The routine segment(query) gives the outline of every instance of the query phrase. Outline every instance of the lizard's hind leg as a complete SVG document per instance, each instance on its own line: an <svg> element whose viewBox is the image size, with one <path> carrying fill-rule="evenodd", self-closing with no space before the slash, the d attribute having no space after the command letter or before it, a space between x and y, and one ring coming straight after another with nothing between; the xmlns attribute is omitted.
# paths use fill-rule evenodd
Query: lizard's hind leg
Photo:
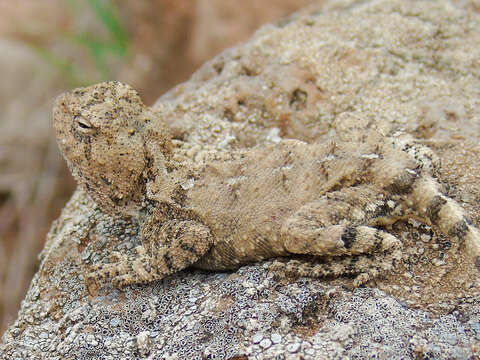
<svg viewBox="0 0 480 360"><path fill-rule="evenodd" d="M389 222L385 219L395 218L394 214L397 209L393 206L388 206L388 200L372 186L363 185L332 192L316 201L304 205L283 224L281 232L285 250L291 253L319 256L327 260L308 269L308 273L312 276L358 275L355 284L360 284L376 276L385 271L392 269L394 260L401 257L400 250L402 243L396 237L384 231L368 225Z"/></svg>
<svg viewBox="0 0 480 360"><path fill-rule="evenodd" d="M297 254L306 254L322 256L356 255L360 254L387 251L401 246L400 241L394 236L370 225L390 223L398 216L394 213L399 210L380 192L373 186L366 185L360 185L329 193L316 200L306 204L286 220L281 229L284 247L289 252Z"/></svg>

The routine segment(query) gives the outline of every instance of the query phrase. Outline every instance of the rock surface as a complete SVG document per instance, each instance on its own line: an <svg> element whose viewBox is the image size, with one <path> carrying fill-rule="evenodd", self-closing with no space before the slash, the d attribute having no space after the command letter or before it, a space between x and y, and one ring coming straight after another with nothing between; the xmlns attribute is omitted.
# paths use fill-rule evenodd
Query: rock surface
<svg viewBox="0 0 480 360"><path fill-rule="evenodd" d="M466 359L480 356L480 303L478 273L462 262L449 240L433 233L427 226L413 222L394 224L391 231L405 242L406 259L394 273L369 284L368 288L345 290L342 279L329 280L286 277L269 269L271 262L246 266L233 273L212 273L188 270L147 286L131 287L122 292L107 285L97 294L88 294L83 281L85 270L94 258L108 255L111 250L131 251L139 241L137 225L102 214L85 194L78 190L53 226L42 254L41 268L33 281L16 322L4 333L0 347L0 358L58 359L62 358L240 359L283 358L292 359L371 358L405 358ZM324 141L334 132L341 132L345 115L358 117L358 126L375 126L385 131L403 129L423 140L438 153L442 161L439 179L448 194L462 204L477 225L480 218L480 61L480 16L474 3L395 1L329 2L329 12L294 16L284 22L261 28L249 42L227 51L205 64L189 81L169 91L154 106L180 139L213 144L222 148L247 147L291 137L311 141Z"/></svg>

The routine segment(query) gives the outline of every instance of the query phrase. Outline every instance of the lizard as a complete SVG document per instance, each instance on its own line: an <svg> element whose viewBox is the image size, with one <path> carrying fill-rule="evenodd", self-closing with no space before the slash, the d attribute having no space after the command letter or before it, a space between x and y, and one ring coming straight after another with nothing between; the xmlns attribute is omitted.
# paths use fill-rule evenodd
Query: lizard
<svg viewBox="0 0 480 360"><path fill-rule="evenodd" d="M140 224L141 244L134 255L115 253L110 262L94 265L89 273L89 279L110 278L116 288L154 281L191 266L202 269L223 270L235 269L244 264L272 258L305 255L313 256L324 260L314 267L316 276L355 276L354 285L360 285L394 267L395 262L401 258L402 242L386 230L386 226L402 219L414 218L433 227L436 231L457 239L480 271L480 231L466 219L465 212L458 203L440 191L441 187L434 175L439 165L438 157L426 146L415 142L406 135L384 135L373 129L356 130L351 142L333 135L331 141L320 143L307 143L297 139L283 139L275 144L236 149L220 149L173 139L167 125L153 109L144 105L138 93L128 85L115 80L65 92L57 98L53 113L54 126L59 147L75 179L103 211L109 214L136 218Z"/></svg>

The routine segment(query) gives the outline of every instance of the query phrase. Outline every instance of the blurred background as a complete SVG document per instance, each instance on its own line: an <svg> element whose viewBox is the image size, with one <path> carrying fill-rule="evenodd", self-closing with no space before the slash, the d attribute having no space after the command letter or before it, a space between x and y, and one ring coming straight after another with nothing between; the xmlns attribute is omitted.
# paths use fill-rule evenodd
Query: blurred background
<svg viewBox="0 0 480 360"><path fill-rule="evenodd" d="M185 81L196 68L222 50L246 39L262 24L276 21L305 6L319 6L324 0L186 0L140 0L132 1L110 0L0 0L0 162L0 335L13 322L31 279L38 267L38 254L43 246L48 229L75 188L75 184L57 150L50 122L51 109L55 96L67 89L110 79L125 81L138 89L147 105L151 105L161 94L179 82Z"/></svg>

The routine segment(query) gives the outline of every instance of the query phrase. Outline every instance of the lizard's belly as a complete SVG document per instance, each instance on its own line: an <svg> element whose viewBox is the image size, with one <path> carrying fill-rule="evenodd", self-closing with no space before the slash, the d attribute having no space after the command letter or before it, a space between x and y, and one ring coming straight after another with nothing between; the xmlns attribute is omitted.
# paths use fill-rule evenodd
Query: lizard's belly
<svg viewBox="0 0 480 360"><path fill-rule="evenodd" d="M211 248L196 265L196 267L215 270L230 269L238 268L242 264L259 261L269 258L288 255L283 245L284 242L280 232L281 226L285 219L291 212L291 208L283 208L278 206L274 209L266 209L263 206L263 210L273 210L258 216L252 212L250 217L248 212L241 213L240 209L233 209L227 214L216 214L212 218L216 220L209 223L214 239L214 243Z"/></svg>

